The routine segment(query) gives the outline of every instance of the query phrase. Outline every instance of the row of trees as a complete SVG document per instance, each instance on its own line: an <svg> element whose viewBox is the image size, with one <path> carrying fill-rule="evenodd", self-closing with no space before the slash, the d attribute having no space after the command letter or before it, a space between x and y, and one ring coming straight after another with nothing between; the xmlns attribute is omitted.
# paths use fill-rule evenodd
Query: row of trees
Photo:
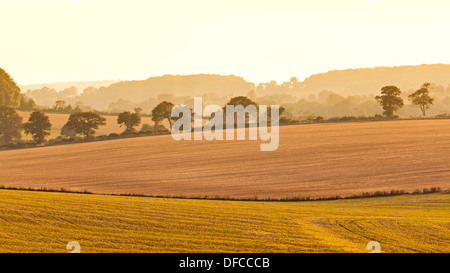
<svg viewBox="0 0 450 273"><path fill-rule="evenodd" d="M6 106L0 106L0 143L3 144L11 143L20 141L22 136L22 131L23 129L26 135L31 135L34 141L39 144L45 142L46 137L50 135L52 126L50 119L45 113L38 111L32 112L27 122L22 124L23 119L14 108ZM82 135L88 138L94 135L96 130L101 126L106 125L106 119L95 112L77 112L70 115L68 120L61 130L61 135L68 136ZM117 120L118 124L125 126L126 128L125 132L132 132L135 126L139 125L141 119L139 115L135 113L124 112L119 115Z"/></svg>
<svg viewBox="0 0 450 273"><path fill-rule="evenodd" d="M26 135L31 135L34 141L39 144L46 141L46 137L50 135L52 126L49 116L39 110L31 113L27 122L22 124L23 119L13 107L2 105L0 108L0 144L5 144L17 142L21 140L23 129ZM100 126L106 125L106 119L97 113L92 111L86 112L79 111L71 114L61 130L61 135L71 137L78 135L82 135L86 138L92 137ZM117 122L120 126L125 128L124 133L131 133L136 131L135 127L139 126L141 122L141 118L139 114L139 108L135 114L127 111L118 115ZM157 106L153 111L153 116L152 118L155 123L155 127L159 125L164 119L168 119L171 125L172 120L170 116L172 108L174 107L173 103L164 101Z"/></svg>
<svg viewBox="0 0 450 273"><path fill-rule="evenodd" d="M38 111L31 113L27 123L22 124L23 118L18 114L14 108L6 106L0 106L0 143L3 144L20 141L22 136L21 130L24 129L26 135L32 135L33 139L38 143L44 142L46 136L50 135L51 125L49 117L43 113Z"/></svg>
<svg viewBox="0 0 450 273"><path fill-rule="evenodd" d="M376 96L375 98L381 105L384 111L383 114L388 117L392 117L396 116L397 111L404 106L404 102L401 97L402 91L396 86L386 86L381 89L381 96ZM412 104L418 106L422 112L423 116L427 115L426 114L426 110L430 108L434 101L434 99L429 95L431 83L424 83L421 88L417 90L413 93L408 96L408 98Z"/></svg>
<svg viewBox="0 0 450 273"><path fill-rule="evenodd" d="M4 144L21 141L22 129L27 135L31 135L36 143L42 143L46 141L46 137L50 135L52 126L49 116L42 112L38 111L32 112L27 122L22 124L23 119L13 107L5 106L0 106L0 143ZM92 111L86 112L79 111L71 114L61 130L61 135L69 137L74 137L78 134L88 138L92 137L100 126L106 125L106 119L97 113ZM177 118L171 117L172 110L175 106L172 102L164 101L156 106L152 111L152 119L155 124L155 128L159 126L164 120L168 121L170 127ZM133 113L128 111L120 113L117 118L117 122L120 126L125 128L124 133L132 133L136 131L136 127L141 124L141 117L139 114L139 110ZM227 105L242 105L245 107L252 104L258 107L257 103L246 97L240 96L231 99Z"/></svg>

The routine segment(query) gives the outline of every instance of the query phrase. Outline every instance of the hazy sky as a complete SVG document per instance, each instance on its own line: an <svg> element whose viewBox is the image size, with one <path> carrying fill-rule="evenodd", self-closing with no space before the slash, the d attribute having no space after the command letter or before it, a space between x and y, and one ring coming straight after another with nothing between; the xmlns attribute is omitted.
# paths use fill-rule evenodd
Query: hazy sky
<svg viewBox="0 0 450 273"><path fill-rule="evenodd" d="M0 0L0 67L6 70L20 84L91 80L140 79L167 74L181 74L212 73L225 75L234 74L256 83L274 80L282 82L294 76L301 80L313 74L335 69L432 63L450 63L450 1L446 0L310 0L306 1L300 0L228 0L224 1L206 0L38 0Z"/></svg>

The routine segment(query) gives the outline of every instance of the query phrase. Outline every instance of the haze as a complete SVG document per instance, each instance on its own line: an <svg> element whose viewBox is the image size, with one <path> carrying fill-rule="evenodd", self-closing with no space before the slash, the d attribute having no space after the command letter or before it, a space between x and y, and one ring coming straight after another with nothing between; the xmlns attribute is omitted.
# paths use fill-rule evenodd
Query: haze
<svg viewBox="0 0 450 273"><path fill-rule="evenodd" d="M450 22L448 1L358 0L335 1L331 0L302 1L298 0L258 1L199 1L89 0L13 0L1 2L0 23L3 27L0 48L1 66L12 75L18 84L116 79L129 80L140 79L167 74L185 74L208 73L241 76L252 82L285 81L294 76L301 80L313 74L336 69L383 66L410 65L429 63L450 63L448 29Z"/></svg>

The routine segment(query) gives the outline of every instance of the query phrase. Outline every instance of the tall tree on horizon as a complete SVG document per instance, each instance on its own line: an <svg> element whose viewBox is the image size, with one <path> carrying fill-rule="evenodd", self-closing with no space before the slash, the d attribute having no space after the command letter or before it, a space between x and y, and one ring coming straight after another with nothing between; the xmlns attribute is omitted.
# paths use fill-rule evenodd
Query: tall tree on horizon
<svg viewBox="0 0 450 273"><path fill-rule="evenodd" d="M430 107L434 102L434 98L432 98L429 94L431 84L429 83L424 83L421 87L421 88L417 90L413 93L408 96L408 97L412 104L419 106L419 107L423 114L423 116L426 116L426 110L431 108Z"/></svg>
<svg viewBox="0 0 450 273"><path fill-rule="evenodd" d="M24 124L24 129L26 134L29 135L31 134L36 143L40 143L45 142L45 137L51 134L50 133L50 132L52 125L48 116L42 112L38 111L34 111L36 112L31 113L27 123Z"/></svg>
<svg viewBox="0 0 450 273"><path fill-rule="evenodd" d="M388 117L393 117L395 116L397 111L404 106L404 103L402 98L400 97L402 92L401 91L397 86L386 86L381 89L381 96L376 96L375 98L381 105L384 110L383 114Z"/></svg>
<svg viewBox="0 0 450 273"><path fill-rule="evenodd" d="M171 114L172 110L175 105L172 102L164 101L160 103L152 110L152 119L155 123L155 126L157 126L165 119L167 119L171 129L172 125L172 119Z"/></svg>
<svg viewBox="0 0 450 273"><path fill-rule="evenodd" d="M124 126L126 127L125 132L128 133L135 131L135 128L133 127L139 126L141 122L141 118L138 113L132 113L128 111L124 111L126 112L121 113L118 115L117 122L120 126L120 127Z"/></svg>
<svg viewBox="0 0 450 273"><path fill-rule="evenodd" d="M101 126L106 125L106 119L98 114L94 112L76 112L71 114L65 126L68 129L72 130L77 134L83 135L87 138L94 135L96 130Z"/></svg>
<svg viewBox="0 0 450 273"><path fill-rule="evenodd" d="M20 141L22 136L21 132L22 128L22 122L23 118L18 114L14 108L0 105L0 143L5 144L15 141Z"/></svg>
<svg viewBox="0 0 450 273"><path fill-rule="evenodd" d="M226 109L229 104L229 106L233 106L235 107L240 105L241 106L245 108L246 108L251 105L255 107L257 112L258 110L259 112L259 107L257 103L251 99L245 96L238 96L231 98L223 108L224 116L224 122L228 121L227 120L227 117L235 120L235 125L238 122L236 113L227 113ZM246 113L245 118L246 125L249 121L250 117ZM258 117L257 116L253 118L255 118L257 121ZM234 117L230 116L234 114Z"/></svg>

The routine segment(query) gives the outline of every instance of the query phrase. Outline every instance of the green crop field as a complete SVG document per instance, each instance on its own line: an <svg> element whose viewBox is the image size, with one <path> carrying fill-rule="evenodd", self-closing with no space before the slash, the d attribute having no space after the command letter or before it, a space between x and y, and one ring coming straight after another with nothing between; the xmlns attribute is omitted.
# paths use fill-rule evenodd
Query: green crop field
<svg viewBox="0 0 450 273"><path fill-rule="evenodd" d="M450 195L445 193L324 201L292 202L258 202L202 200L136 197L8 190L0 190L0 252L69 252L66 248L67 242L76 241L81 244L81 252L364 252L370 252L366 248L367 243L374 240L380 243L382 252L450 252Z"/></svg>

